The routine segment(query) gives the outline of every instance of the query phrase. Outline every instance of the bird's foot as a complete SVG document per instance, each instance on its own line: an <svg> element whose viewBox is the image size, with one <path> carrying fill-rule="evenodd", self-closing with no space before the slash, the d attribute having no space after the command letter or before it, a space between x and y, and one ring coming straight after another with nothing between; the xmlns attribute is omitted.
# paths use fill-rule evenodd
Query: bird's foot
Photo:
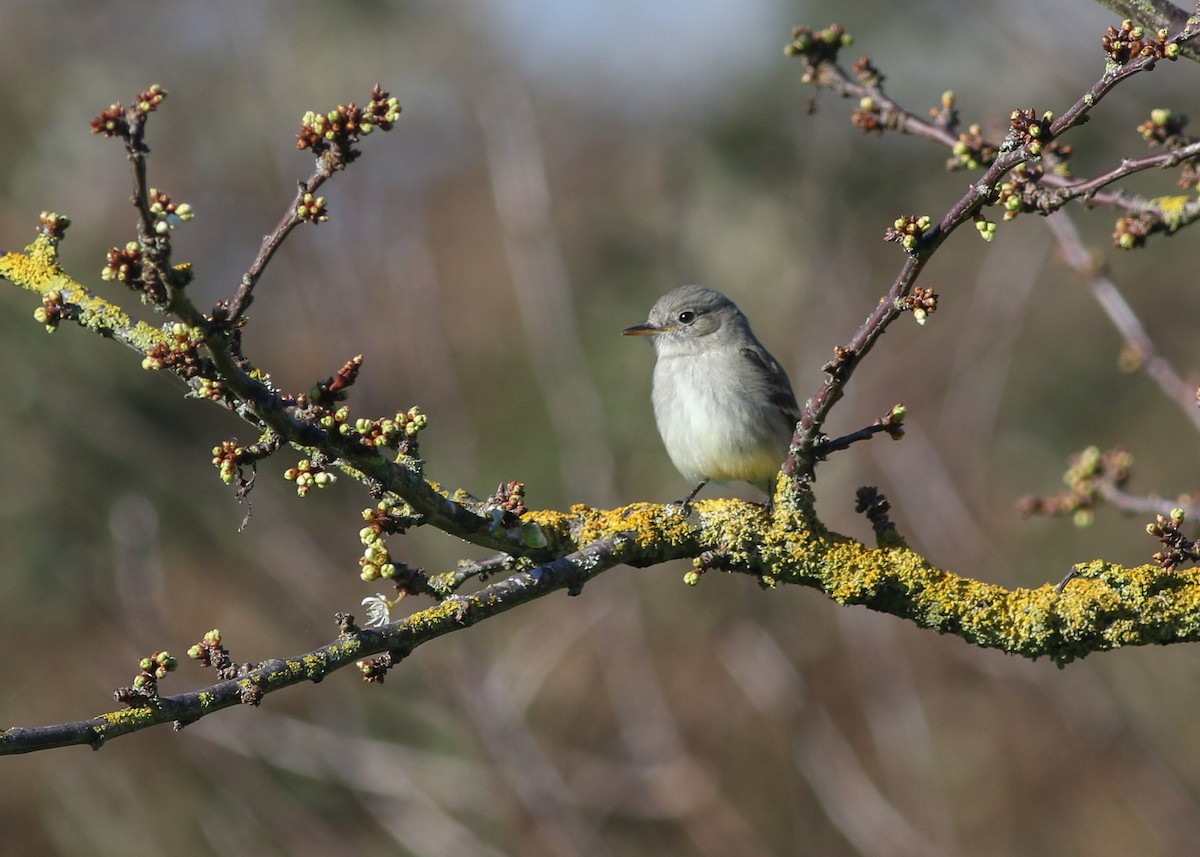
<svg viewBox="0 0 1200 857"><path fill-rule="evenodd" d="M709 480L706 479L698 484L684 499L668 504L668 508L677 509L678 513L685 517L689 517L693 509L692 502L701 489L707 485Z"/></svg>
<svg viewBox="0 0 1200 857"><path fill-rule="evenodd" d="M666 507L670 514L678 514L685 518L689 517L694 509L693 505L689 499L680 499L667 504Z"/></svg>

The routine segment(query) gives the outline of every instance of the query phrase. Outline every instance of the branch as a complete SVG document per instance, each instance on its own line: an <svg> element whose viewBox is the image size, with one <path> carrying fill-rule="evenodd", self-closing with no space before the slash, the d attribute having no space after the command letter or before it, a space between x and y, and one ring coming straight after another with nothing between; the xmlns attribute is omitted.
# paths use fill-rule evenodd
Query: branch
<svg viewBox="0 0 1200 857"><path fill-rule="evenodd" d="M833 439L823 440L814 446L813 452L818 460L823 460L831 453L847 449L855 443L869 439L878 433L886 433L894 440L899 440L904 436L903 421L906 411L903 405L897 404L889 413L872 424L849 434Z"/></svg>
<svg viewBox="0 0 1200 857"><path fill-rule="evenodd" d="M1011 590L959 576L935 566L904 545L873 548L835 533L803 527L807 511L787 502L777 507L772 525L765 528L761 508L737 500L697 501L701 527L689 528L668 506L641 504L608 511L587 510L583 524L594 540L583 549L497 582L470 595L457 596L376 630L355 628L351 617L343 617L344 632L335 641L303 655L267 661L239 676L194 692L158 698L151 704L78 722L44 727L12 727L0 733L0 755L78 744L100 747L107 740L170 721L179 727L236 704L259 704L265 695L306 680L315 682L354 662L368 680L377 681L421 644L559 590L578 591L586 581L620 563L641 567L707 552L720 558L708 567L756 576L766 587L789 583L817 588L842 605L858 604L976 644L1033 659L1048 657L1060 666L1092 653L1120 647L1200 641L1200 571L1163 572L1149 565L1131 569L1099 561L1077 565L1073 584L1060 593L1052 586Z"/></svg>
<svg viewBox="0 0 1200 857"><path fill-rule="evenodd" d="M1133 457L1123 447L1117 447L1103 452L1093 445L1070 458L1069 466L1062 478L1067 490L1055 495L1025 497L1018 502L1017 507L1022 516L1072 516L1078 526L1088 526L1093 522L1095 510L1104 500L1125 513L1150 513L1170 516L1178 509L1185 517L1200 517L1200 495L1181 496L1172 500L1161 496L1132 494L1126 488L1132 474Z"/></svg>
<svg viewBox="0 0 1200 857"><path fill-rule="evenodd" d="M276 252L293 229L304 222L317 223L327 220L324 198L314 196L317 190L338 171L342 170L359 157L360 153L355 147L365 135L377 128L383 131L391 130L400 114L399 103L376 83L366 108L360 108L352 102L348 105L340 105L328 114L306 113L297 137L297 149L313 151L317 156L315 171L307 180L299 182L296 197L273 231L264 237L259 253L240 283L224 314L227 325L232 329L238 325L253 299L253 290Z"/></svg>
<svg viewBox="0 0 1200 857"><path fill-rule="evenodd" d="M1137 359L1139 366L1171 401L1175 402L1196 428L1200 431L1200 408L1197 408L1195 386L1186 382L1160 353L1144 327L1115 284L1086 249L1073 222L1065 212L1059 212L1045 220L1047 225L1056 237L1066 262L1084 278L1094 297Z"/></svg>
<svg viewBox="0 0 1200 857"><path fill-rule="evenodd" d="M587 580L622 561L628 550L628 538L617 535L544 565L514 575L466 597L453 596L435 606L378 629L361 629L353 625L353 617L339 617L344 630L337 639L313 651L289 658L267 660L235 677L192 692L156 698L151 704L71 723L37 727L11 727L0 732L0 756L82 744L98 749L108 740L171 721L177 730L208 715L239 704L259 705L265 695L305 681L319 682L331 673L355 663L371 681L382 681L385 673L424 643L560 589L581 587ZM362 659L383 653L387 656L367 662Z"/></svg>
<svg viewBox="0 0 1200 857"><path fill-rule="evenodd" d="M42 296L43 304L56 306L52 320L55 328L64 318L130 347L148 359L165 351L169 358L160 365L143 363L146 368L166 369L182 377L197 397L209 399L228 408L257 429L269 428L280 440L311 455L315 454L333 462L373 490L392 495L412 506L423 522L484 547L544 560L550 554L543 545L531 544L527 533L498 528L493 518L445 496L422 475L422 462L415 459L387 460L375 448L360 444L354 437L321 428L316 421L298 418L291 403L269 384L269 379L232 353L227 340L215 329L181 341L173 337L170 323L160 330L142 322L134 324L119 307L97 296L69 276L58 266L57 247L67 219L45 214L38 239L23 251L0 255L0 277ZM213 377L194 374L196 346L206 341L215 371ZM177 305L191 307L186 297L179 297ZM57 224L57 231L46 224L48 220Z"/></svg>

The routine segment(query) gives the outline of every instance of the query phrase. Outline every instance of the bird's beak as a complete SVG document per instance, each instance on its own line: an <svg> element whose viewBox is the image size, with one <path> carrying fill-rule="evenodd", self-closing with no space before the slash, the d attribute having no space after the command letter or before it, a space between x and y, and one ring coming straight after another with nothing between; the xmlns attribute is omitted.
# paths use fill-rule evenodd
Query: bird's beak
<svg viewBox="0 0 1200 857"><path fill-rule="evenodd" d="M645 336L653 336L664 332L665 328L657 326L649 322L644 323L627 328L622 331L622 335Z"/></svg>

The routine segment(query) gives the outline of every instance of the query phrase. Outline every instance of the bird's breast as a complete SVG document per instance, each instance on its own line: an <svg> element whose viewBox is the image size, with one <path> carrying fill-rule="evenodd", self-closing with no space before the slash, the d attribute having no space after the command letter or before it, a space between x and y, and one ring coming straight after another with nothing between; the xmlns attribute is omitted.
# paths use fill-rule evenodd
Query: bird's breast
<svg viewBox="0 0 1200 857"><path fill-rule="evenodd" d="M758 484L771 479L785 458L792 430L789 420L770 402L771 379L744 358L736 349L715 349L705 352L676 356L660 355L655 365L652 396L657 423L665 446L675 466L688 480L746 481Z"/></svg>

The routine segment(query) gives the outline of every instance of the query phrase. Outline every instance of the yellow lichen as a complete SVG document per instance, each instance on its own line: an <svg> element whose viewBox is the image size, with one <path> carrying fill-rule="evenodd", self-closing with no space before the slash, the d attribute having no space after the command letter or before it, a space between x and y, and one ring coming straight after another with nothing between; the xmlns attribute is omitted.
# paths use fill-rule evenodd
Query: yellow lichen
<svg viewBox="0 0 1200 857"><path fill-rule="evenodd" d="M82 326L115 339L144 354L154 346L165 341L166 335L158 328L140 321L135 324L119 306L98 296L62 271L58 264L54 240L42 235L23 252L9 252L0 257L0 277L20 287L44 295L55 292L63 304L70 308L70 317Z"/></svg>
<svg viewBox="0 0 1200 857"><path fill-rule="evenodd" d="M143 706L102 714L97 718L115 727L119 727L123 730L130 730L154 721L155 708L149 706Z"/></svg>
<svg viewBox="0 0 1200 857"><path fill-rule="evenodd" d="M1188 195L1174 195L1155 198L1150 200L1151 204L1157 206L1161 213L1164 221L1172 231L1178 227L1187 210L1188 205L1191 199Z"/></svg>

